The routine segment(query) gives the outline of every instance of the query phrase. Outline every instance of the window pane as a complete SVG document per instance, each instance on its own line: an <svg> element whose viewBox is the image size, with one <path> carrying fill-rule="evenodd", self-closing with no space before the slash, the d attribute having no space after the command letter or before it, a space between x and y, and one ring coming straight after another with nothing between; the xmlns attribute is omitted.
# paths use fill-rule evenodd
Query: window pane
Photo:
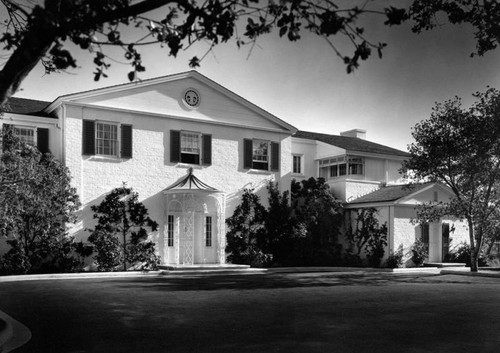
<svg viewBox="0 0 500 353"><path fill-rule="evenodd" d="M347 168L346 164L341 164L337 167L339 167L339 175L341 176L346 175L347 169Z"/></svg>
<svg viewBox="0 0 500 353"><path fill-rule="evenodd" d="M96 123L96 151L98 155L118 156L118 125L109 124L101 123Z"/></svg>
<svg viewBox="0 0 500 353"><path fill-rule="evenodd" d="M181 133L181 153L186 153L199 154L200 148L199 134L189 133L183 133L185 132Z"/></svg>
<svg viewBox="0 0 500 353"><path fill-rule="evenodd" d="M330 166L330 177L337 177L338 175L338 166L336 165L332 165L334 166Z"/></svg>
<svg viewBox="0 0 500 353"><path fill-rule="evenodd" d="M293 173L301 174L301 156L293 156Z"/></svg>
<svg viewBox="0 0 500 353"><path fill-rule="evenodd" d="M204 244L208 247L211 247L212 245L212 218L211 216L207 216L206 219L206 225L205 223L206 231L206 244Z"/></svg>
<svg viewBox="0 0 500 353"><path fill-rule="evenodd" d="M34 146L35 144L34 135L35 137L35 130L30 128L18 128L17 126L14 130L15 135L23 142L30 145Z"/></svg>
<svg viewBox="0 0 500 353"><path fill-rule="evenodd" d="M167 245L168 247L172 247L174 244L174 216L172 215L168 215L167 224Z"/></svg>
<svg viewBox="0 0 500 353"><path fill-rule="evenodd" d="M253 141L253 161L260 162L267 162L268 160L268 142L264 141Z"/></svg>

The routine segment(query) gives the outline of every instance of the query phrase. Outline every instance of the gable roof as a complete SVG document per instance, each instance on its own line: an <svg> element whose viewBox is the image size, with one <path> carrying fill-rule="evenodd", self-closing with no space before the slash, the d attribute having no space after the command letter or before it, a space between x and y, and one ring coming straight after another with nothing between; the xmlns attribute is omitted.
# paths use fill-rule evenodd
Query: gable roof
<svg viewBox="0 0 500 353"><path fill-rule="evenodd" d="M150 86L188 78L194 79L210 87L216 91L238 102L245 107L271 121L292 134L296 132L297 128L256 105L214 81L194 70L184 72L153 78L94 89L60 96L46 107L46 111L50 113L61 104L66 101L76 101L78 100L110 93L125 91L130 89Z"/></svg>
<svg viewBox="0 0 500 353"><path fill-rule="evenodd" d="M409 157L408 153L397 149L365 140L360 138L344 136L324 134L320 133L304 131L297 131L292 137L315 140L338 147L342 148L350 152L363 152L380 154L393 155L403 157Z"/></svg>
<svg viewBox="0 0 500 353"><path fill-rule="evenodd" d="M349 204L369 203L388 202L393 202L401 199L424 189L428 187L433 185L435 183L423 183L421 184L410 184L387 186L383 187L368 194L360 197L354 200L349 202Z"/></svg>
<svg viewBox="0 0 500 353"><path fill-rule="evenodd" d="M10 97L4 105L2 111L4 112L29 115L47 116L47 114L43 111L51 102L30 99L22 98Z"/></svg>

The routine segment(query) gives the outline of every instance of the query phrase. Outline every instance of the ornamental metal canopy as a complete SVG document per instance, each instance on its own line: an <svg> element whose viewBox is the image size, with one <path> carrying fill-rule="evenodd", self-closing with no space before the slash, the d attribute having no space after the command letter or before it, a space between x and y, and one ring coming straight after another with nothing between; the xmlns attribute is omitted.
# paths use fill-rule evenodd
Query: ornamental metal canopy
<svg viewBox="0 0 500 353"><path fill-rule="evenodd" d="M221 192L216 189L203 182L193 174L193 169L191 166L188 171L188 174L177 181L173 184L166 188L164 191L177 190L200 190L214 192Z"/></svg>

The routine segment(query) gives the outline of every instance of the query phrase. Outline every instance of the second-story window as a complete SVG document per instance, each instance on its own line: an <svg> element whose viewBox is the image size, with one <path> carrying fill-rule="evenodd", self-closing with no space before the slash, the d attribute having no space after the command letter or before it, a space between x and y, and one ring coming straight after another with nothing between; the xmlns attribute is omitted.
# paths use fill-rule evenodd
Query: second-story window
<svg viewBox="0 0 500 353"><path fill-rule="evenodd" d="M269 142L267 141L253 140L252 159L253 165L253 169L268 170L269 168Z"/></svg>
<svg viewBox="0 0 500 353"><path fill-rule="evenodd" d="M96 122L96 154L106 156L118 156L118 125L114 124Z"/></svg>
<svg viewBox="0 0 500 353"><path fill-rule="evenodd" d="M319 161L320 172L320 176L326 178L332 178L344 176L349 175L364 175L364 159L361 157L356 157L342 156L340 157L325 159Z"/></svg>
<svg viewBox="0 0 500 353"><path fill-rule="evenodd" d="M207 134L203 134L199 132L182 131L176 130L170 130L170 161L173 163L182 163L200 165L205 165L207 166L212 164L212 136Z"/></svg>
<svg viewBox="0 0 500 353"><path fill-rule="evenodd" d="M133 132L132 125L90 120L83 120L82 131L82 155L94 155L110 157L132 158L132 138Z"/></svg>
<svg viewBox="0 0 500 353"><path fill-rule="evenodd" d="M280 143L257 139L244 139L243 144L243 165L245 169L250 169L272 171L279 171L280 161Z"/></svg>
<svg viewBox="0 0 500 353"><path fill-rule="evenodd" d="M201 136L197 133L185 132L181 132L181 163L196 164L200 164L200 150L201 152L200 144L200 140Z"/></svg>
<svg viewBox="0 0 500 353"><path fill-rule="evenodd" d="M21 141L26 143L32 146L35 146L35 130L34 128L20 127L14 127L14 133Z"/></svg>
<svg viewBox="0 0 500 353"><path fill-rule="evenodd" d="M20 126L8 124L4 123L0 133L5 134L9 131L11 131L23 142L30 145L38 148L41 153L46 153L50 152L49 147L49 128L44 128L32 126ZM4 146L0 143L0 152ZM2 138L0 135L0 142L2 142Z"/></svg>

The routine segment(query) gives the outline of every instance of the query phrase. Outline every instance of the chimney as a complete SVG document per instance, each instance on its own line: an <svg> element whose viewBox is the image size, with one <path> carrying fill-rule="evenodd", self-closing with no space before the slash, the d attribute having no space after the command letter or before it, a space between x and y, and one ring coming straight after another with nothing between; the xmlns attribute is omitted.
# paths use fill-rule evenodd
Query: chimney
<svg viewBox="0 0 500 353"><path fill-rule="evenodd" d="M354 129L346 131L340 133L340 136L350 137L359 138L365 140L366 138L366 130L360 129Z"/></svg>

